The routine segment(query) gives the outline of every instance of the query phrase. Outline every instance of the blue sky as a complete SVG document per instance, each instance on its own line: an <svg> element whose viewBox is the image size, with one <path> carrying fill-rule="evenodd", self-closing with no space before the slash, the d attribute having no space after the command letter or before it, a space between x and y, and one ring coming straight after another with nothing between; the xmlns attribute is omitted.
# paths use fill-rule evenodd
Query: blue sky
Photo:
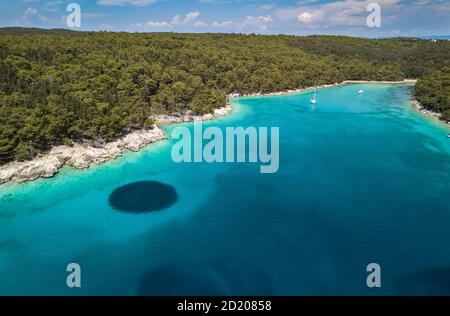
<svg viewBox="0 0 450 316"><path fill-rule="evenodd" d="M0 27L13 26L55 28L68 28L66 24L66 6L73 1L81 6L81 30L98 30L144 32L172 31L177 32L235 32L244 33L309 35L310 34L338 34L364 37L450 35L450 0L298 0L139 0L14 0L0 0ZM366 9L369 3L379 3L381 10L381 28L369 28L366 23L368 13Z"/></svg>

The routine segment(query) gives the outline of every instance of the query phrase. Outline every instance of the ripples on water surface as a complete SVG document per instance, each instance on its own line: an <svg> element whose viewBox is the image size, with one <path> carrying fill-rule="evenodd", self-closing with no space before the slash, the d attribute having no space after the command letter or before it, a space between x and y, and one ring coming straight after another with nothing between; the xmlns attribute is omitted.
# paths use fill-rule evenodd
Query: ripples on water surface
<svg viewBox="0 0 450 316"><path fill-rule="evenodd" d="M387 294L450 294L450 144L448 128L418 114L408 106L411 86L377 85L354 85L318 91L318 106L311 107L308 94L280 97L240 99L234 115L207 124L224 128L228 126L280 126L280 171L275 174L259 174L259 165L235 164L174 164L170 158L170 140L156 144L137 154L127 154L124 158L84 171L63 170L58 177L26 184L0 186L0 272L2 276L0 294L121 294L130 295L185 294L279 295L350 294L374 295ZM75 261L82 266L82 288L74 290L65 288L65 266ZM372 262L380 263L382 270L382 288L374 290L366 288L366 266ZM156 188L161 189L156 200L148 192ZM125 195L145 197L131 203ZM365 89L365 95L356 94L359 89Z"/></svg>

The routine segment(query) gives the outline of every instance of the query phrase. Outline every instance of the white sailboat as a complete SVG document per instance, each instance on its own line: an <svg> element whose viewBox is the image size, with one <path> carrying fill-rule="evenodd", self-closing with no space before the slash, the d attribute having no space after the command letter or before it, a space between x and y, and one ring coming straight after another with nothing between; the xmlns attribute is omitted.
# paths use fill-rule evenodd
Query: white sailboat
<svg viewBox="0 0 450 316"><path fill-rule="evenodd" d="M317 93L317 89L316 87L314 91L314 95L313 97L310 101L311 104L317 104L316 93Z"/></svg>

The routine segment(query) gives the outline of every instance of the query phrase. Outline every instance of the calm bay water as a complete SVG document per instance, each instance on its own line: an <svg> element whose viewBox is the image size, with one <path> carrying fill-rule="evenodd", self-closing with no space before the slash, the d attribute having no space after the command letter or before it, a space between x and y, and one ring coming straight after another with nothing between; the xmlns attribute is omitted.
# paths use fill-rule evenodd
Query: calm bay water
<svg viewBox="0 0 450 316"><path fill-rule="evenodd" d="M278 97L238 99L233 115L205 124L224 128L228 126L280 126L280 168L277 174L260 174L258 164L174 164L170 158L171 140L151 145L141 152L127 154L122 158L82 172L64 168L57 177L19 185L9 184L0 186L0 294L77 295L152 295L156 294L205 295L313 295L317 294L410 295L450 294L450 141L448 128L416 113L408 104L412 87L404 85L351 85L318 91L318 106L309 105L310 93ZM121 187L143 181L156 181L173 188L168 194L177 198L170 207L151 213L132 213L119 211L110 205L110 197L125 192ZM380 263L382 271L382 289L368 289L366 285L366 266L371 262ZM82 289L66 288L66 265L72 262L80 263L82 270ZM365 95L356 94L359 89L365 89Z"/></svg>

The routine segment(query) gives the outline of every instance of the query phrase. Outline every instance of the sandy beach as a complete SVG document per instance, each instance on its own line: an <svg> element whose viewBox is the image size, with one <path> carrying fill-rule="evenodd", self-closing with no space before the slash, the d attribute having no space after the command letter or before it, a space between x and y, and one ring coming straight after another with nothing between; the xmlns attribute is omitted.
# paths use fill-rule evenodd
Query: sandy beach
<svg viewBox="0 0 450 316"><path fill-rule="evenodd" d="M64 166L69 166L79 169L84 169L88 168L93 164L100 164L105 162L122 156L124 150L128 150L136 152L148 145L166 138L163 131L157 125L181 123L186 122L207 121L228 115L234 111L230 101L225 107L213 110L215 112L202 115L193 115L188 113L176 115L157 115L153 117L156 123L151 130L147 130L135 131L113 142L94 147L87 144L76 144L73 146L59 146L55 147L48 153L40 155L31 161L17 162L13 162L0 166L0 184L11 181L19 183L23 182L32 181L41 178L49 178L55 176L60 168ZM318 86L270 93L258 93L243 95L236 93L228 95L229 100L236 98L247 97L280 96L310 91L314 89L321 89L341 86L349 84L367 83L376 84L402 84L409 83L413 84L417 81L408 79L403 81L346 81L339 83ZM433 117L439 119L441 115L425 110L415 99L411 103L422 113Z"/></svg>
<svg viewBox="0 0 450 316"><path fill-rule="evenodd" d="M310 91L316 89L320 89L336 87L342 86L350 84L361 84L365 83L370 84L414 84L418 81L415 79L406 79L402 81L367 81L347 80L340 83L328 84L317 86L303 88L278 92L266 93L260 93L244 94L242 95L238 93L230 94L229 97L230 99L234 98L247 97L253 97L276 96L282 96L292 94L305 92Z"/></svg>

